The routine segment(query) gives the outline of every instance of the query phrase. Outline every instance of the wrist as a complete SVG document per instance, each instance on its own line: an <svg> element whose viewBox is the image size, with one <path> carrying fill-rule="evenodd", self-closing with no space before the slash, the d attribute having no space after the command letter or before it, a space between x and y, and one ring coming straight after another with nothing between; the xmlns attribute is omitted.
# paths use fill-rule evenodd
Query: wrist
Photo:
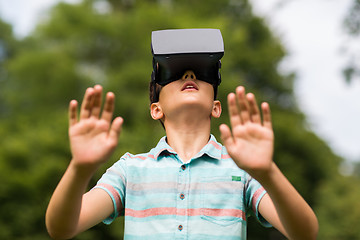
<svg viewBox="0 0 360 240"><path fill-rule="evenodd" d="M276 164L272 161L271 162L268 168L262 170L252 171L248 172L252 177L256 179L259 183L265 187L267 184L271 184L277 177L276 176L277 172L280 171Z"/></svg>
<svg viewBox="0 0 360 240"><path fill-rule="evenodd" d="M78 163L80 162L76 160L78 159L73 158L70 163L69 166L69 170L75 174L77 176L81 178L88 179L90 179L95 173L99 167L100 164L88 164Z"/></svg>

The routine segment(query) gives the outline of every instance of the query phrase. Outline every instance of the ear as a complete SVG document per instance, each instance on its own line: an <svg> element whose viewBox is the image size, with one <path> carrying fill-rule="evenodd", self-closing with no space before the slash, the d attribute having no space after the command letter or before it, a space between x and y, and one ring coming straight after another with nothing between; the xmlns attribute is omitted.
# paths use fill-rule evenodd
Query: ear
<svg viewBox="0 0 360 240"><path fill-rule="evenodd" d="M217 100L214 101L214 102L212 111L211 116L215 118L219 118L221 114L222 110L221 106L221 102Z"/></svg>
<svg viewBox="0 0 360 240"><path fill-rule="evenodd" d="M157 103L152 103L150 107L150 110L151 116L154 120L158 120L163 118L164 115L160 105L159 102L155 102Z"/></svg>

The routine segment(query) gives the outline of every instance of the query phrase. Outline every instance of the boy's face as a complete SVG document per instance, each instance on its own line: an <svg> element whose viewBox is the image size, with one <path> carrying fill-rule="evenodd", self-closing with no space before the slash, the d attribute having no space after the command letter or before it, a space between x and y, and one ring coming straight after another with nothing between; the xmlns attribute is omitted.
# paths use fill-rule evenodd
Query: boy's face
<svg viewBox="0 0 360 240"><path fill-rule="evenodd" d="M221 113L221 106L220 102L216 100L214 102L214 89L212 85L204 81L198 80L193 71L189 70L184 73L182 78L172 82L162 87L159 97L159 102L151 104L151 114L154 119L159 119L175 117L184 112L194 113L199 116L209 117L212 116L218 118ZM156 116L155 110L160 110Z"/></svg>

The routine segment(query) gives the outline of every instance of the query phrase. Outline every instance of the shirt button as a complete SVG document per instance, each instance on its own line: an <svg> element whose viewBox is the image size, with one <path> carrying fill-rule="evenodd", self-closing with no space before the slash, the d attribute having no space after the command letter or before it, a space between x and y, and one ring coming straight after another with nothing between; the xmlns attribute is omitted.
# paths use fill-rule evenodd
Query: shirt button
<svg viewBox="0 0 360 240"><path fill-rule="evenodd" d="M182 199L182 201L185 197L185 195L184 194L180 194L180 199Z"/></svg>
<svg viewBox="0 0 360 240"><path fill-rule="evenodd" d="M181 225L179 225L178 228L179 231L182 231L183 230L183 226Z"/></svg>
<svg viewBox="0 0 360 240"><path fill-rule="evenodd" d="M186 168L185 164L184 166L183 164L181 167L182 170L185 170Z"/></svg>

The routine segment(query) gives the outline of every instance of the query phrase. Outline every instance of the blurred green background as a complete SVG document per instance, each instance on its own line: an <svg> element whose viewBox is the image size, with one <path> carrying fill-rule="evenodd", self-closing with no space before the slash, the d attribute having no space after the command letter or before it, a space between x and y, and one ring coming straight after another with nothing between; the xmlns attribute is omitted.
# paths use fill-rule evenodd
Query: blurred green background
<svg viewBox="0 0 360 240"><path fill-rule="evenodd" d="M220 123L228 123L226 95L240 85L255 93L259 101L268 101L272 107L274 129L276 138L274 160L297 189L315 211L320 223L319 239L360 239L358 224L360 220L359 198L360 168L355 169L352 175L344 176L338 173L339 166L345 162L331 150L327 143L310 130L305 116L298 107L293 88L296 77L295 73L285 74L278 72L279 64L287 54L279 38L268 27L265 20L253 14L250 3L246 0L231 1L225 0L144 0L140 1L98 0L85 0L77 4L60 3L51 9L48 19L37 26L36 30L24 39L15 39L11 26L0 19L0 239L49 239L45 226L45 212L50 196L65 170L71 158L67 135L67 107L71 99L81 100L86 88L100 83L106 91L113 91L117 96L115 114L123 117L125 121L118 148L112 158L99 170L92 183L125 152L139 153L149 151L165 133L160 124L152 120L149 114L148 85L152 68L152 59L150 47L150 35L153 30L173 28L219 28L223 34L226 52L222 62L222 83L219 90L219 98L223 103L223 117L213 122L213 133L220 140L218 128ZM100 224L75 238L80 240L91 239L123 239L123 218L108 226ZM249 218L248 239L284 239L276 230L263 228L255 220Z"/></svg>

